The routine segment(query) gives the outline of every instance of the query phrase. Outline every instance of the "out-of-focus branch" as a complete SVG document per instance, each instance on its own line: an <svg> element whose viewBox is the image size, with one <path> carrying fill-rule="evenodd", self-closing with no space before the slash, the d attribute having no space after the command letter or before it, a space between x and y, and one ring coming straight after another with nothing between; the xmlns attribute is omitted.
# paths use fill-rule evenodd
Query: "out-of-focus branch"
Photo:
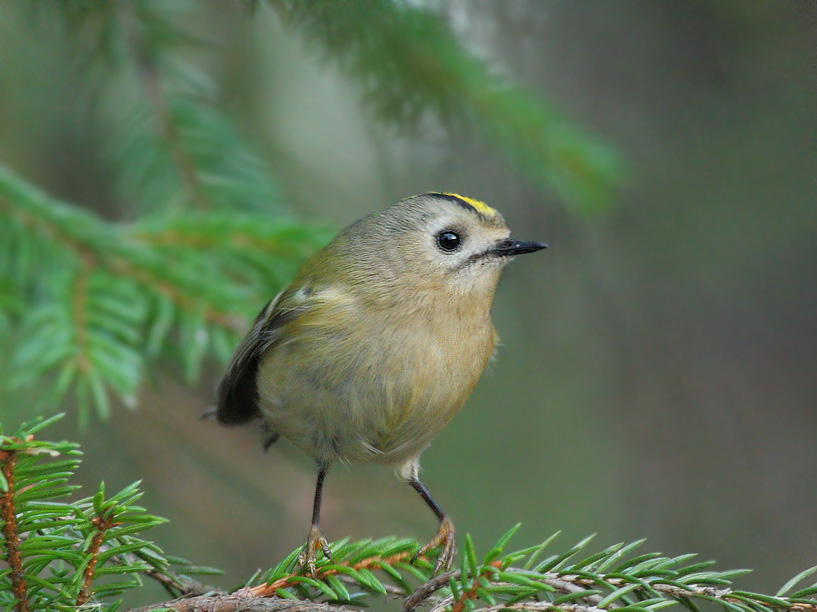
<svg viewBox="0 0 817 612"><path fill-rule="evenodd" d="M203 186L199 174L199 170L182 144L178 127L174 119L172 106L163 88L160 72L155 55L155 51L145 39L138 25L138 20L133 13L134 9L129 3L123 2L118 5L121 9L119 13L120 21L123 27L128 48L132 56L139 79L154 114L159 134L169 153L182 185L193 202L203 209L212 209L212 203Z"/></svg>

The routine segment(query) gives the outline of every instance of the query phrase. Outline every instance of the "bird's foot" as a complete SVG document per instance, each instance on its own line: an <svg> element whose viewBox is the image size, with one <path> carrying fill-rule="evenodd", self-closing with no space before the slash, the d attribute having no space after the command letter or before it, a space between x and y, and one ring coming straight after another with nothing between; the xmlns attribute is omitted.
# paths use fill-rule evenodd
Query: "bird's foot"
<svg viewBox="0 0 817 612"><path fill-rule="evenodd" d="M430 542L419 548L412 558L412 563L419 557L438 547L440 550L434 570L434 574L438 574L442 571L447 571L452 565L456 550L455 529L452 520L446 515L441 521L437 534Z"/></svg>
<svg viewBox="0 0 817 612"><path fill-rule="evenodd" d="M331 554L331 550L327 541L321 534L317 526L312 524L306 543L298 557L297 566L299 572L304 572L313 578L317 575L316 562L318 551L322 551L325 558L330 561L332 560Z"/></svg>

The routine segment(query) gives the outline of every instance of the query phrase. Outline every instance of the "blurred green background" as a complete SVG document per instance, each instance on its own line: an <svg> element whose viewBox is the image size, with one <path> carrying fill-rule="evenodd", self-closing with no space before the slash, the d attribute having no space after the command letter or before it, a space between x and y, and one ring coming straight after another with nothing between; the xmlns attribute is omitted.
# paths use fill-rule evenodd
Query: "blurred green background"
<svg viewBox="0 0 817 612"><path fill-rule="evenodd" d="M254 202L255 214L296 218L322 237L378 207L415 193L439 189L468 194L500 209L519 238L548 241L551 250L509 266L495 301L494 318L503 346L464 410L424 454L422 479L460 528L485 548L516 521L524 524L515 541L521 548L562 529L563 548L596 531L598 547L647 536L647 548L673 554L689 552L758 571L742 583L770 591L817 560L817 238L814 64L816 5L811 2L534 0L411 3L383 30L393 45L367 47L384 23L365 15L387 3L349 3L336 14L326 4L171 2L151 6L191 37L157 27L132 53L141 78L125 79L111 20L118 19L126 37L140 37L140 2L130 19L87 8L91 4L8 1L0 3L0 160L15 173L47 192L113 221L132 221L168 204L149 190L150 171L121 179L122 109L150 99L151 68L164 63L186 88L204 74L204 97L258 153L280 203ZM208 357L195 384L185 384L174 368L155 363L132 411L115 402L107 422L94 418L81 432L73 415L51 433L80 441L86 454L80 476L89 493L101 479L113 490L141 477L148 509L172 520L152 534L168 552L227 570L215 583L233 586L304 542L315 480L311 462L284 441L262 454L257 433L200 421L224 365ZM435 520L415 493L380 466L335 467L327 479L321 525L328 538L409 535L425 542L435 531ZM25 388L3 391L2 420L15 423L32 412L33 394ZM482 86L503 82L529 98L481 97ZM264 300L257 296L234 307L243 316L260 308ZM468 75L450 92L440 68ZM405 60L401 35L414 36L415 53ZM77 411L70 392L60 409ZM155 602L162 594L148 590L138 596Z"/></svg>

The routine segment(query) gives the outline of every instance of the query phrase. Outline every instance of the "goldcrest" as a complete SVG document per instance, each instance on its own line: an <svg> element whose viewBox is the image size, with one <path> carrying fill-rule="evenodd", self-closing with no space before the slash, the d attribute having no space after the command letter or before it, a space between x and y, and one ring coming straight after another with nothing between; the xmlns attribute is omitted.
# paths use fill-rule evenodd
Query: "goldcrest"
<svg viewBox="0 0 817 612"><path fill-rule="evenodd" d="M336 462L371 461L395 466L398 476L415 488L441 522L437 535L414 556L440 548L435 571L450 567L455 550L455 530L451 520L418 479L420 454L461 408L480 377L498 342L490 317L490 308L501 272L513 256L545 249L545 243L513 240L501 214L481 201L451 193L429 193L408 198L368 215L342 230L334 240L304 264L292 283L263 308L232 359L218 387L217 421L228 426L257 419L268 433L267 446L283 436L315 460L318 472L311 528L299 561L302 569L314 575L317 553L331 554L318 526L325 473Z"/></svg>

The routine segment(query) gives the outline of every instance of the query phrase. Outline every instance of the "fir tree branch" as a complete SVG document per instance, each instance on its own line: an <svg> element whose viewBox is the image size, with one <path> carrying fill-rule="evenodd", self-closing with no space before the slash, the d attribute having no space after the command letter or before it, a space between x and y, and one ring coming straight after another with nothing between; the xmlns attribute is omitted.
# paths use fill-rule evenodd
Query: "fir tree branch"
<svg viewBox="0 0 817 612"><path fill-rule="evenodd" d="M9 223L0 230L0 264L13 292L30 300L17 308L13 300L0 300L0 307L15 307L1 313L0 323L16 313L21 330L9 387L40 384L44 375L55 374L53 386L45 386L55 404L72 388L79 399L81 425L87 422L88 406L94 406L104 419L109 411L108 392L114 391L126 404L134 405L139 383L152 362L163 357L180 361L187 380L194 380L208 351L226 360L257 307L278 292L294 272L299 262L327 240L328 232L256 211L195 213L153 218L134 223L113 223L52 198L0 165L0 211Z"/></svg>
<svg viewBox="0 0 817 612"><path fill-rule="evenodd" d="M76 331L76 341L77 347L76 362L78 371L82 374L86 374L91 368L88 346L87 311L87 289L91 263L87 258L83 258L83 264L73 283L73 297L72 302L74 327Z"/></svg>
<svg viewBox="0 0 817 612"><path fill-rule="evenodd" d="M448 586L451 580L460 581L463 571L458 569L443 573L430 579L413 592L404 602L402 610L406 612L411 612L436 592ZM545 582L556 590L568 594L583 593L587 591L586 586L573 583L559 577L549 577ZM477 596L478 583L475 583L467 592L467 596L463 595L455 603L459 603L464 606L464 602ZM602 601L603 597L596 595L586 595L582 598L592 604L596 604ZM506 572L524 574L526 570L510 567L503 570ZM483 572L480 576L487 576L491 572Z"/></svg>
<svg viewBox="0 0 817 612"><path fill-rule="evenodd" d="M280 15L284 23L302 29L311 40L323 47L325 57L358 83L364 100L376 116L400 127L413 126L428 114L435 116L446 126L457 130L480 133L501 151L540 187L554 191L564 199L565 205L585 214L595 211L609 203L623 168L620 159L610 148L583 131L546 100L492 71L487 64L466 49L439 10L435 11L431 5L383 0L358 0L350 4L331 0L268 0L268 4Z"/></svg>
<svg viewBox="0 0 817 612"><path fill-rule="evenodd" d="M35 432L60 417L39 418L20 427L14 435L4 435L0 429L0 502L0 549L10 568L0 571L0 607L17 611L71 609L84 606L102 609L104 600L141 585L138 574L173 577L175 589L170 594L202 592L192 586L193 581L170 570L172 565L187 573L213 573L209 568L197 568L181 560L166 557L156 545L136 536L142 532L164 522L134 504L141 495L135 483L108 497L102 485L92 498L79 499L69 504L63 501L77 489L68 483L78 465L76 445L66 442L50 442L33 439Z"/></svg>
<svg viewBox="0 0 817 612"><path fill-rule="evenodd" d="M481 608L480 612L529 611L527 612L544 612L548 611L561 612L601 612L603 610L594 606L573 604L563 604L556 606L549 602L526 602L508 605L498 605Z"/></svg>
<svg viewBox="0 0 817 612"><path fill-rule="evenodd" d="M15 489L15 475L16 455L14 451L0 449L0 469L5 482L5 489L0 497L0 505L2 505L3 537L5 542L6 560L9 566L12 590L17 601L16 608L18 612L29 612L29 607L20 548L20 538L18 533L14 499Z"/></svg>
<svg viewBox="0 0 817 612"><path fill-rule="evenodd" d="M188 309L201 307L206 291L186 293L175 284L166 269L163 275L161 265L147 265L148 260L132 256L139 248L138 237L148 235L138 230L132 234L118 226L101 227L101 221L93 219L93 231L71 233L64 224L64 216L72 215L84 223L93 218L60 204L59 217L46 213L45 207L41 206L24 209L20 206L21 199L3 198L0 194L0 208L19 219L31 232L41 232L62 246L82 262L85 272L77 278L74 302L77 330L85 330L84 300L87 275L92 267L106 270L118 275L127 275L147 287L155 290L169 298L179 307ZM233 313L210 306L203 310L204 319L208 322L235 332L243 331L245 325ZM0 164L0 180L10 183L14 180L10 172ZM93 239L106 234L111 241L103 247ZM85 345L86 335L80 331L80 345ZM45 194L35 193L36 197L45 201Z"/></svg>
<svg viewBox="0 0 817 612"><path fill-rule="evenodd" d="M234 595L212 597L208 596L201 596L190 598L182 598L162 603L131 609L129 612L146 612L171 609L175 612L345 612L351 612L350 608L340 605L298 600L263 598L257 598L251 599Z"/></svg>
<svg viewBox="0 0 817 612"><path fill-rule="evenodd" d="M317 599L325 596L334 601L351 603L355 598L332 583L333 574L342 569L366 591L384 593L382 586L372 573L364 569L357 573L354 568L372 567L380 569L399 582L400 587L409 592L399 572L410 570L417 577L425 576L425 581L406 598L403 605L404 612L412 612L430 598L433 611L493 610L512 609L527 610L562 609L574 612L634 607L649 611L680 603L695 610L696 602L716 602L733 612L772 612L776 610L817 612L817 585L799 590L789 597L782 596L817 568L803 572L788 582L778 595L772 596L733 589L732 579L747 572L743 570L720 572L708 570L712 562L688 563L695 555L682 555L670 558L653 553L628 558L642 542L615 545L583 559L571 561L590 542L589 537L567 551L537 561L553 538L540 545L503 555L503 550L515 528L504 535L481 562L477 559L472 542L467 535L462 568L436 577L430 576L432 566L426 559L415 569L404 562L406 544L387 540L354 544L343 541L332 546L335 562L319 561L317 577L293 579L292 574L281 570L290 566L296 551L269 573L265 584L241 590L236 595L273 595L294 597L291 587L295 586L299 598ZM393 558L387 552L399 550ZM371 564L379 555L381 563Z"/></svg>
<svg viewBox="0 0 817 612"><path fill-rule="evenodd" d="M358 571L363 569L378 568L385 566L392 566L396 563L410 559L414 554L410 551L404 551L399 553L385 557L377 555L358 560L353 563L345 562L334 564L330 567L323 568L317 572L317 578L322 579L327 576L339 574L345 567ZM235 595L246 597L267 597L274 596L280 589L301 583L303 579L303 575L299 573L291 573L272 582L242 589L236 592Z"/></svg>
<svg viewBox="0 0 817 612"><path fill-rule="evenodd" d="M96 532L93 536L87 552L90 556L90 560L87 564L83 573L82 587L76 601L76 607L84 605L89 601L92 593L91 588L92 582L95 577L95 570L98 563L102 545L104 541L106 532L112 528L121 525L121 523L112 521L110 519L98 514L91 521L96 528Z"/></svg>
<svg viewBox="0 0 817 612"><path fill-rule="evenodd" d="M225 593L219 589L206 585L187 576L183 576L167 569L161 570L154 568L139 572L144 576L158 582L170 595L182 598L187 598L201 596L207 594L211 596L218 595L224 595Z"/></svg>
<svg viewBox="0 0 817 612"><path fill-rule="evenodd" d="M158 126L158 132L170 154L182 184L193 202L203 209L212 209L212 203L201 182L198 169L188 153L182 145L178 127L174 119L172 105L165 94L159 67L155 58L158 50L148 45L140 31L139 24L143 28L148 27L153 20L149 19L140 19L136 12L148 10L146 5L138 7L126 2L117 4L119 19L123 27L126 46L132 56L136 73L149 101Z"/></svg>
<svg viewBox="0 0 817 612"><path fill-rule="evenodd" d="M301 549L297 549L273 568L235 593L227 594L194 581L169 568L179 562L165 556L158 547L133 535L164 521L133 505L140 496L136 482L107 498L103 484L94 496L69 505L58 501L75 490L67 483L78 463L75 458L59 459L60 455L77 455L77 445L34 440L34 433L50 422L39 418L9 437L0 433L1 517L0 547L6 552L11 571L0 572L0 603L21 610L46 609L102 605L102 601L139 585L135 573L159 581L175 599L137 610L236 610L324 612L373 603L371 598L393 595L404 597L403 612L412 612L429 603L432 612L524 610L532 611L603 612L620 609L654 612L670 605L682 605L696 612L701 602L721 604L729 612L817 612L817 585L801 586L817 567L798 573L773 596L736 589L733 581L747 570L714 571L709 561L693 563L694 554L667 557L655 552L633 556L643 541L614 545L594 554L582 554L591 537L566 550L545 556L554 538L520 551L504 552L518 525L504 534L482 559L477 557L472 539L466 535L461 568L432 578L433 559L419 558L415 565L408 562L419 547L413 540L393 538L355 542L344 540L332 544L331 559L319 559L315 577L296 574L291 570ZM205 573L213 571L180 562L184 573ZM131 581L110 582L98 580L104 575L131 577ZM374 572L389 578L395 585L386 585Z"/></svg>
<svg viewBox="0 0 817 612"><path fill-rule="evenodd" d="M404 601L402 610L405 612L410 612L422 604L425 600L436 592L448 585L450 580L460 575L460 570L452 570L433 577L418 588Z"/></svg>

